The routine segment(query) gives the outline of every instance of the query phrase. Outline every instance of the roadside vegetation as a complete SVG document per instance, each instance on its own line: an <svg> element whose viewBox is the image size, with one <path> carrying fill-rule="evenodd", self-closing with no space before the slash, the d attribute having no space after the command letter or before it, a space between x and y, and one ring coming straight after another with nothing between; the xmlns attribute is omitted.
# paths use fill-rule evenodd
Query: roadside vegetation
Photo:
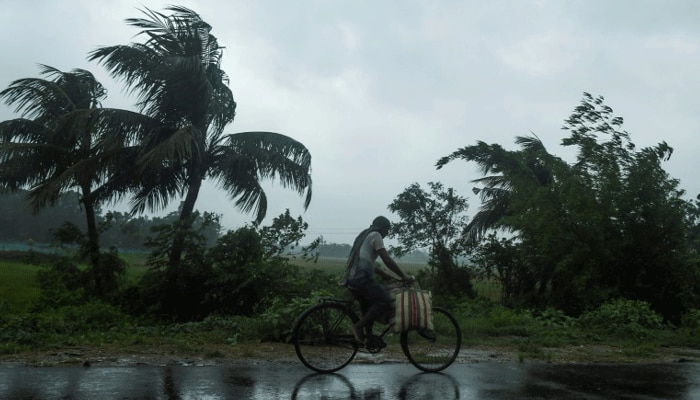
<svg viewBox="0 0 700 400"><path fill-rule="evenodd" d="M156 352L174 357L195 357L213 360L230 357L254 357L256 348L264 342L286 347L296 315L322 296L346 296L335 283L342 268L338 260L332 259L326 264L322 258L316 263L285 258L281 285L288 287L285 292L266 290L251 313L220 312L187 321L175 321L133 312L134 288L128 285L120 300L109 302L104 300L79 298L73 290L57 288L52 257L36 257L30 262L31 254L2 252L0 256L0 356L64 351L123 354ZM612 301L577 318L570 317L558 310L511 309L500 304L496 283L475 281L476 298L436 297L435 302L446 306L457 318L462 329L465 349L478 349L511 354L511 361L584 362L627 362L664 360L670 349L700 348L700 309L685 314L682 328L668 324L644 302L625 300ZM133 283L148 270L146 254L131 256L125 275ZM413 273L419 273L427 267L415 264L406 268ZM684 359L680 351L673 359Z"/></svg>

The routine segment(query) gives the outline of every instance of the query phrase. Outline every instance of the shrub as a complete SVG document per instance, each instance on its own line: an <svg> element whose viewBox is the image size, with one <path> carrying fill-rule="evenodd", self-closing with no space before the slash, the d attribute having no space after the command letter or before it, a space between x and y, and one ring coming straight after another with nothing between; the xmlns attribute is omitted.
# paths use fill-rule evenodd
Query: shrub
<svg viewBox="0 0 700 400"><path fill-rule="evenodd" d="M568 328L573 326L575 322L575 319L567 315L564 311L552 308L548 308L540 312L535 315L535 319L541 324L546 327L557 327Z"/></svg>
<svg viewBox="0 0 700 400"><path fill-rule="evenodd" d="M681 321L683 328L693 331L700 331L700 309L692 309L684 313L681 319Z"/></svg>
<svg viewBox="0 0 700 400"><path fill-rule="evenodd" d="M650 334L650 330L658 329L662 327L662 317L651 309L649 303L637 300L621 299L617 299L604 304L596 310L590 311L583 314L579 318L579 324L584 327L597 330L603 333L615 335L622 337L647 338Z"/></svg>
<svg viewBox="0 0 700 400"><path fill-rule="evenodd" d="M84 334L90 332L102 332L123 327L130 322L130 318L114 307L102 302L96 301L78 305L61 306L54 309L46 309L29 314L16 314L0 319L0 341L7 342L13 342L23 345L42 346L47 344L48 338L57 335Z"/></svg>
<svg viewBox="0 0 700 400"><path fill-rule="evenodd" d="M60 310L64 318L64 324L67 331L72 332L99 331L105 331L110 329L119 328L128 323L129 317L113 306L99 301L94 301L78 306L68 306Z"/></svg>
<svg viewBox="0 0 700 400"><path fill-rule="evenodd" d="M212 277L207 283L207 291L205 301L208 307L218 313L252 316L260 303L286 286L285 282L289 276L293 274L293 269L279 259L263 259L263 249L260 236L254 229L246 227L231 231L222 236L208 254L209 263L213 269Z"/></svg>
<svg viewBox="0 0 700 400"><path fill-rule="evenodd" d="M482 298L471 300L463 301L450 308L450 312L457 318L465 338L472 337L477 338L483 336L522 336L526 337L531 335L532 331L533 321L532 316L527 312L518 312L503 306L495 302Z"/></svg>
<svg viewBox="0 0 700 400"><path fill-rule="evenodd" d="M274 298L270 307L258 317L260 321L258 336L262 341L278 341L288 343L291 339L296 318L307 308L317 303L320 297L331 297L330 293L326 291L314 291L309 297L297 297L290 300L286 298L278 297Z"/></svg>
<svg viewBox="0 0 700 400"><path fill-rule="evenodd" d="M7 343L13 342L22 345L34 344L39 342L37 332L36 316L29 314L22 314L20 315L11 315L6 317L0 318L0 342Z"/></svg>
<svg viewBox="0 0 700 400"><path fill-rule="evenodd" d="M207 291L206 283L210 280L213 274L211 264L205 259L207 248L207 238L204 233L208 226L216 222L214 217L205 212L204 221L197 226L183 227L180 221L153 227L152 232L156 235L147 241L147 246L153 249L147 261L151 269L145 273L139 283L138 302L129 304L129 308L133 310L143 310L147 313L163 319L178 321L189 321L203 319L209 312L201 306ZM183 257L179 264L175 266L169 265L169 256L171 251L172 237L176 234L182 234L184 228L185 240L183 247ZM193 221L197 221L200 213L193 213Z"/></svg>
<svg viewBox="0 0 700 400"><path fill-rule="evenodd" d="M41 270L37 273L37 278L41 291L39 302L37 306L38 309L49 308L53 308L64 305L79 304L85 301L87 295L85 290L86 282L86 274L71 261L66 257L56 259L52 265L48 268Z"/></svg>
<svg viewBox="0 0 700 400"><path fill-rule="evenodd" d="M138 300L121 298L121 303L126 305L129 310L142 311L149 315L167 320L180 321L188 321L201 319L207 314L201 305L206 292L206 283L211 275L210 269L205 265L195 265L184 262L177 268L164 271L155 269L149 270L141 279L138 290L131 289L127 291Z"/></svg>

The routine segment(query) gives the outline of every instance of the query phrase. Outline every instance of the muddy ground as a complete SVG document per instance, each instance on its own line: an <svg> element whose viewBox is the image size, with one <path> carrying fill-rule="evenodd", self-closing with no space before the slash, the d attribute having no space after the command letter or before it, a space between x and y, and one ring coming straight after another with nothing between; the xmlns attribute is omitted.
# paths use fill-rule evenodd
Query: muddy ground
<svg viewBox="0 0 700 400"><path fill-rule="evenodd" d="M141 346L126 349L107 346L89 347L74 347L0 355L0 364L8 364L30 366L69 366L82 365L86 366L99 365L109 366L148 365L208 365L265 362L288 363L299 363L292 345L279 343L245 343L232 346L206 346L193 351L184 351L167 347L159 348ZM630 354L625 349L602 345L594 346L574 346L539 349L537 354L524 354L513 348L501 347L462 348L456 363L498 363L537 362L560 363L652 363L695 362L700 361L700 349L663 347L643 354ZM391 345L378 354L358 353L355 363L407 362L398 345Z"/></svg>

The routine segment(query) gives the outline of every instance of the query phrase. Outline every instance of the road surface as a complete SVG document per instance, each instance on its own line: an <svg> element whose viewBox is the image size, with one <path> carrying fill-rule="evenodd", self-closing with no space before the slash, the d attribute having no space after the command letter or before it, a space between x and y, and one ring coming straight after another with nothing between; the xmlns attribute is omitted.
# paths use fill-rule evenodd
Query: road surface
<svg viewBox="0 0 700 400"><path fill-rule="evenodd" d="M632 364L557 364L535 363L484 363L456 364L439 374L421 373L408 363L361 364L353 363L336 374L314 374L298 363L263 363L198 366L169 365L151 366L32 367L5 365L0 366L0 399L73 399L77 400L112 399L174 400L263 399L511 399L700 399L700 363Z"/></svg>

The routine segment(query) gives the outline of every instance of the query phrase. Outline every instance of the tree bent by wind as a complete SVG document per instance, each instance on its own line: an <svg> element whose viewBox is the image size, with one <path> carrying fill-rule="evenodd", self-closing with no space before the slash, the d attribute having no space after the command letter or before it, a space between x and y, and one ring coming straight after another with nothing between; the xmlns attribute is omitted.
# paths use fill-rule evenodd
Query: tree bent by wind
<svg viewBox="0 0 700 400"><path fill-rule="evenodd" d="M54 205L64 193L77 188L80 194L79 201L86 215L87 237L82 244L82 250L89 260L94 290L99 297L116 288L113 271L109 271L108 263L101 263L97 214L101 200L94 193L103 185L113 166L100 148L101 137L107 133L98 129L93 120L94 113L101 109L101 102L106 96L106 91L90 72L79 68L65 73L49 66L42 66L41 74L49 79L27 78L14 81L0 95L8 105L15 106L22 117L0 122L0 185L7 190L30 189L27 196L30 207L36 212L43 208Z"/></svg>
<svg viewBox="0 0 700 400"><path fill-rule="evenodd" d="M481 196L482 206L469 225L470 238L480 240L488 231L507 230L516 239L519 283L518 302L543 307L551 306L576 314L590 310L609 300L620 298L647 301L668 319L677 320L684 309L697 307L696 293L700 281L688 247L693 207L683 196L678 180L671 178L661 165L670 158L673 150L666 142L636 150L629 133L622 129L623 119L614 115L612 108L606 105L602 96L594 97L585 92L581 103L565 121L563 129L570 134L562 140L562 146L572 146L578 151L575 162L569 163L549 153L537 137L518 137L519 150L509 151L497 144L478 143L458 150L438 161L437 168L459 159L476 163L484 176L473 181L480 185L474 190Z"/></svg>
<svg viewBox="0 0 700 400"><path fill-rule="evenodd" d="M129 93L136 94L138 112L159 123L158 129L135 129L123 133L140 146L128 186L132 189L132 209L136 212L165 208L176 195L183 197L179 217L180 230L174 235L168 263L172 267L178 267L182 255L185 233L190 226L195 205L203 180L210 179L227 192L236 207L245 212L254 212L256 222L261 222L267 212L267 199L260 181L277 178L283 187L291 188L305 197L304 208L308 207L311 199L311 155L303 144L287 136L272 132L247 132L227 134L223 131L235 118L236 103L228 86L228 77L221 69L222 48L211 31L212 27L193 11L184 7L170 6L165 9L173 13L168 15L147 9L142 11L146 18L129 18L127 24L142 29L139 34L145 38L145 42L102 47L91 52L88 58L104 65L113 77L121 80Z"/></svg>

